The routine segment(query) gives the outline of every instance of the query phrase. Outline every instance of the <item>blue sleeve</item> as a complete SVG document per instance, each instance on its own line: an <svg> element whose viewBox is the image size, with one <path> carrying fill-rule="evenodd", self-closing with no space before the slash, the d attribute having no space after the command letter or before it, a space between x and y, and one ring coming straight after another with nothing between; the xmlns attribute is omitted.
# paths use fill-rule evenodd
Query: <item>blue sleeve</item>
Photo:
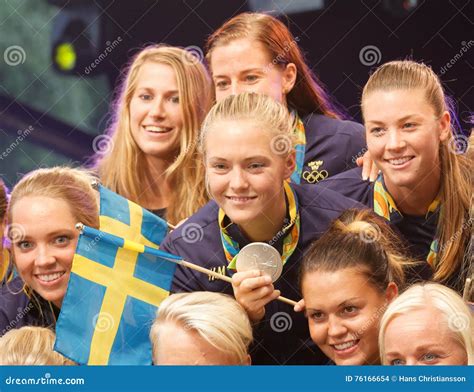
<svg viewBox="0 0 474 392"><path fill-rule="evenodd" d="M367 149L365 135L365 128L361 124L353 122L345 122L347 128L349 128L351 136L347 140L345 164L347 168L356 168L357 164L356 162L357 158L363 156Z"/></svg>

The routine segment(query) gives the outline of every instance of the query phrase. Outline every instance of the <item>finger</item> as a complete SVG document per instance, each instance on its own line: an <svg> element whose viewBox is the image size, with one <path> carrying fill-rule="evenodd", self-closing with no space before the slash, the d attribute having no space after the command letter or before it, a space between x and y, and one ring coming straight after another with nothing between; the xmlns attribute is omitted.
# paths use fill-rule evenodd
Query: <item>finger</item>
<svg viewBox="0 0 474 392"><path fill-rule="evenodd" d="M369 180L372 182L374 182L377 178L379 174L379 170L377 166L373 162L372 167L370 172L370 176Z"/></svg>
<svg viewBox="0 0 474 392"><path fill-rule="evenodd" d="M364 154L363 159L362 174L362 178L365 182L368 179L372 168L372 160L368 158L366 154Z"/></svg>
<svg viewBox="0 0 474 392"><path fill-rule="evenodd" d="M304 299L299 300L301 301L296 302L298 303L294 306L294 311L296 312L300 312L305 310L305 304Z"/></svg>
<svg viewBox="0 0 474 392"><path fill-rule="evenodd" d="M243 281L238 287L241 292L250 292L266 288L268 292L272 292L274 289L271 278L266 275L255 278L248 278Z"/></svg>
<svg viewBox="0 0 474 392"><path fill-rule="evenodd" d="M356 163L358 167L361 167L363 164L363 157L359 157L356 159Z"/></svg>
<svg viewBox="0 0 474 392"><path fill-rule="evenodd" d="M267 295L266 295L258 299L256 299L252 301L248 300L244 301L243 302L244 307L256 310L266 306L268 303L278 298L281 294L280 290L274 290Z"/></svg>
<svg viewBox="0 0 474 392"><path fill-rule="evenodd" d="M244 280L251 278L261 277L262 276L262 272L258 270L249 270L247 271L239 272L235 273L232 277L232 284L237 287L239 287Z"/></svg>

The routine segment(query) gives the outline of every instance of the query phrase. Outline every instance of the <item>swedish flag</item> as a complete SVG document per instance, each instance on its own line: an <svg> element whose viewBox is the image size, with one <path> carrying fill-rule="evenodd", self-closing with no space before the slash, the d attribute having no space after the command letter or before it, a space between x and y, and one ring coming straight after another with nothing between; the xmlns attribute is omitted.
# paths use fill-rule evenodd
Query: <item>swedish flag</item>
<svg viewBox="0 0 474 392"><path fill-rule="evenodd" d="M66 296L63 302L56 330L57 335L55 349L78 363L94 365L117 364L151 364L151 346L149 342L149 331L157 309L162 300L168 296L176 265L162 258L181 259L157 249L167 232L167 223L146 210L103 187L100 187L100 230L84 227L77 246Z"/></svg>

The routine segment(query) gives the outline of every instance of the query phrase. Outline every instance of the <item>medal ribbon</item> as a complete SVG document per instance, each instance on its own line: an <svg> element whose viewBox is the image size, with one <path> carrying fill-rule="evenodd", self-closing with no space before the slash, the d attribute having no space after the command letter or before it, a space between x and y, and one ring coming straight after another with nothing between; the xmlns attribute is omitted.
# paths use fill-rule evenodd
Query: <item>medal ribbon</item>
<svg viewBox="0 0 474 392"><path fill-rule="evenodd" d="M294 131L296 139L295 143L296 159L296 164L295 169L290 178L290 182L297 184L301 183L302 172L304 164L306 141L305 128L303 122L299 116L295 112L294 115L296 118L296 125Z"/></svg>
<svg viewBox="0 0 474 392"><path fill-rule="evenodd" d="M378 215L392 222L402 221L403 215L398 209L393 199L384 186L382 173L380 174L377 179L374 186L374 198L373 202L374 204L373 209ZM437 257L439 241L437 237L435 237L430 246L430 251L426 260L434 269ZM433 214L438 214L440 209L440 199L438 195L432 203L431 203L425 216L425 220L430 219Z"/></svg>
<svg viewBox="0 0 474 392"><path fill-rule="evenodd" d="M299 240L300 228L300 216L298 208L297 197L295 193L286 181L284 187L286 198L288 200L288 204L290 219L290 223L279 232L285 233L291 226L291 230L286 235L283 241L283 253L281 257L283 266L295 250ZM226 258L229 264L227 268L236 270L236 256L238 255L240 248L239 244L231 238L227 231L229 225L225 226L224 223L226 215L222 209L219 209L218 217L218 221L220 229L221 240Z"/></svg>

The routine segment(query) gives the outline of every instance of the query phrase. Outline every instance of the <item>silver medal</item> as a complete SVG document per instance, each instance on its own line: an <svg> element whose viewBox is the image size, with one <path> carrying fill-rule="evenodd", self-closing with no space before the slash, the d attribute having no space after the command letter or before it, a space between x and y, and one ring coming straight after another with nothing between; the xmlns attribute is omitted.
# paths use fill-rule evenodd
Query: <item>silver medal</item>
<svg viewBox="0 0 474 392"><path fill-rule="evenodd" d="M278 251L273 247L266 243L260 242L254 242L243 247L237 255L236 266L238 272L241 272L249 270L259 270L271 277L273 283L281 276L283 267L281 257Z"/></svg>

